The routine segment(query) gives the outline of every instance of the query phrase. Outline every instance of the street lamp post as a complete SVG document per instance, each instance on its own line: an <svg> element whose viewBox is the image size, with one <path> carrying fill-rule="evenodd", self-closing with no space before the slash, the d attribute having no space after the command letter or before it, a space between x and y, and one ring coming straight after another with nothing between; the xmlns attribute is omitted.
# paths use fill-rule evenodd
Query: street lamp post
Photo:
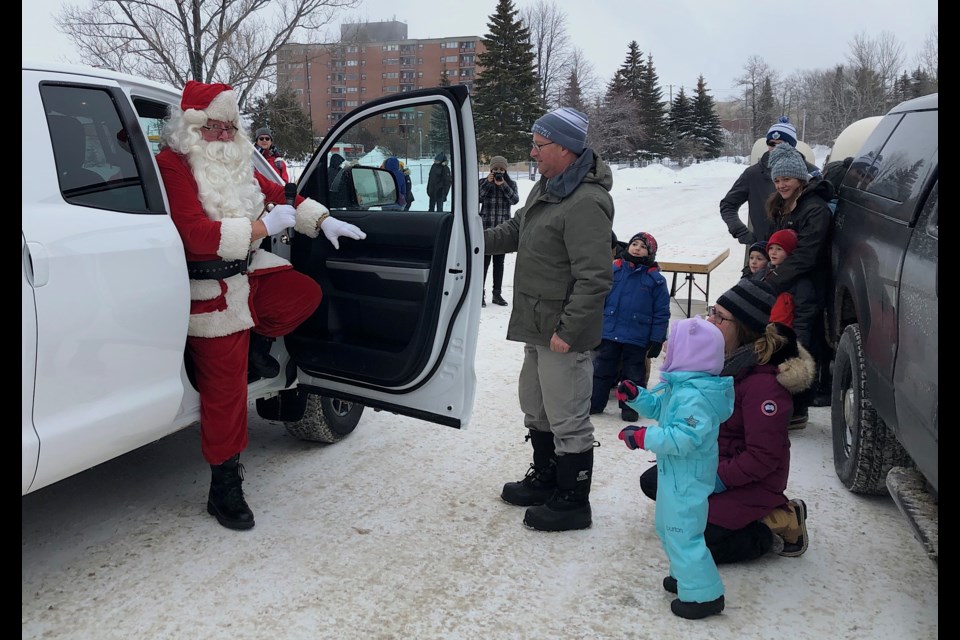
<svg viewBox="0 0 960 640"><path fill-rule="evenodd" d="M419 160L423 160L422 143L422 128L418 127L419 147Z"/></svg>

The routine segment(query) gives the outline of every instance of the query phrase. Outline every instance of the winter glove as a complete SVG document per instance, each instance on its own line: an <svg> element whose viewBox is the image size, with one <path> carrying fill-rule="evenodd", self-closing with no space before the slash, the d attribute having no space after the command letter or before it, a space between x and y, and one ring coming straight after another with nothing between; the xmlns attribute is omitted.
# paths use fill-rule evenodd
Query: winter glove
<svg viewBox="0 0 960 640"><path fill-rule="evenodd" d="M262 217L261 220L266 228L268 235L274 235L286 228L294 226L296 219L296 211L293 206L285 204L280 204L275 206Z"/></svg>
<svg viewBox="0 0 960 640"><path fill-rule="evenodd" d="M618 438L624 442L628 448L632 450L639 449L643 449L646 427L631 425L622 429L619 433Z"/></svg>
<svg viewBox="0 0 960 640"><path fill-rule="evenodd" d="M655 358L660 355L662 348L663 342L651 342L648 346L646 353L646 358Z"/></svg>
<svg viewBox="0 0 960 640"><path fill-rule="evenodd" d="M622 380L617 387L616 396L617 400L621 402L627 402L636 399L639 394L637 384L630 380Z"/></svg>
<svg viewBox="0 0 960 640"><path fill-rule="evenodd" d="M755 243L756 239L752 231L751 231L745 226L740 230L733 234L740 244L747 245L751 245Z"/></svg>
<svg viewBox="0 0 960 640"><path fill-rule="evenodd" d="M339 238L344 237L359 240L366 238L366 234L360 229L354 225L340 220L328 215L321 225L321 229L326 237L336 249L339 249Z"/></svg>
<svg viewBox="0 0 960 640"><path fill-rule="evenodd" d="M714 493L720 493L726 491L726 486L720 478L717 474L715 481L715 488Z"/></svg>

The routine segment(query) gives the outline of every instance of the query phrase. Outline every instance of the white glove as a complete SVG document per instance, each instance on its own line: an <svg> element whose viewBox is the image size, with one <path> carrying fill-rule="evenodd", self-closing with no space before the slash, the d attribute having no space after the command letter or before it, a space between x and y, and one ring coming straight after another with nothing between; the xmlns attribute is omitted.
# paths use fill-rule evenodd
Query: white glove
<svg viewBox="0 0 960 640"><path fill-rule="evenodd" d="M361 229L354 225L340 220L328 215L321 225L321 229L326 237L333 245L337 249L339 249L339 238L344 237L356 240L366 239L366 235Z"/></svg>
<svg viewBox="0 0 960 640"><path fill-rule="evenodd" d="M286 204L278 204L261 218L261 220L266 228L268 235L274 235L289 227L294 226L296 219L296 210L293 206Z"/></svg>

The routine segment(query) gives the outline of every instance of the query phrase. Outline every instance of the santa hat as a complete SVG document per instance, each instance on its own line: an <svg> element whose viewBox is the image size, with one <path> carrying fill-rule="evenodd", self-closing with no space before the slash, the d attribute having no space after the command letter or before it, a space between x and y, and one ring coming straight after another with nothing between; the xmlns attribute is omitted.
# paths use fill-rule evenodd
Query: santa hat
<svg viewBox="0 0 960 640"><path fill-rule="evenodd" d="M796 249L798 242L798 235L793 229L782 229L772 234L767 242L767 248L771 245L779 245L789 257Z"/></svg>
<svg viewBox="0 0 960 640"><path fill-rule="evenodd" d="M180 106L184 113L184 120L193 125L203 125L210 119L239 124L240 118L237 95L230 85L219 83L208 84L191 80L186 83L183 92Z"/></svg>

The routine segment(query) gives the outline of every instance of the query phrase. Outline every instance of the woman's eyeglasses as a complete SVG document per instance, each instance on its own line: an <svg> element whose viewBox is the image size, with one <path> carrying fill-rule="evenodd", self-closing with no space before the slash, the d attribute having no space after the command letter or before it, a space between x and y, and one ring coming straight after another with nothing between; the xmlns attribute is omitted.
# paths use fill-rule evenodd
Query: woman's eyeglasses
<svg viewBox="0 0 960 640"><path fill-rule="evenodd" d="M715 306L710 306L706 309L708 317L714 320L717 324L721 324L725 321L732 321L735 319L731 317L726 317L720 314L717 310Z"/></svg>
<svg viewBox="0 0 960 640"><path fill-rule="evenodd" d="M271 137L265 136L261 136L256 139L259 141L271 141L272 139Z"/></svg>

